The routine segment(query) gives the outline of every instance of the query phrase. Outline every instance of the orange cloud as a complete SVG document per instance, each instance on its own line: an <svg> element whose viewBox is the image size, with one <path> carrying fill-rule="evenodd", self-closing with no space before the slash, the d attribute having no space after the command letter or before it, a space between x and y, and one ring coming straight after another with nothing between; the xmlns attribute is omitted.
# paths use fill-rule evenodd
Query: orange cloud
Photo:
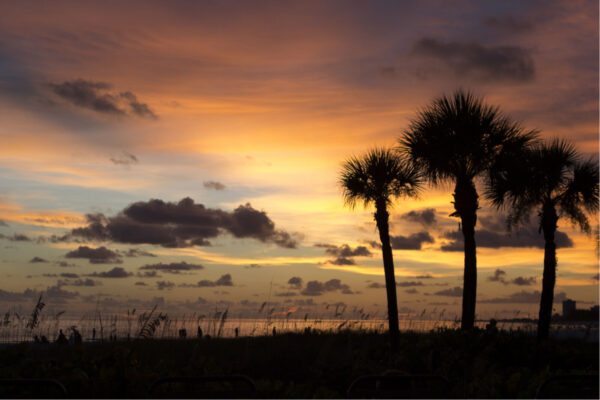
<svg viewBox="0 0 600 400"><path fill-rule="evenodd" d="M72 228L80 226L85 222L85 218L81 215L75 213L58 211L35 211L23 210L20 206L13 204L4 202L0 202L0 219L6 221L29 225L59 228Z"/></svg>

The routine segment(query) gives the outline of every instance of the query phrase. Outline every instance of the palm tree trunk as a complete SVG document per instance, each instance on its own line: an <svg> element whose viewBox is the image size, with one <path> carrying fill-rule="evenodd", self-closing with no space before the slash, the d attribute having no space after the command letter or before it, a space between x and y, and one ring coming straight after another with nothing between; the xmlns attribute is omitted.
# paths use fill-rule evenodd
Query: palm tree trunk
<svg viewBox="0 0 600 400"><path fill-rule="evenodd" d="M461 329L468 330L474 328L476 299L477 280L476 257L476 246L474 234L477 219L478 199L478 195L472 178L458 178L456 183L454 195L454 205L456 212L452 215L461 217L462 232L464 239L464 272L463 295Z"/></svg>
<svg viewBox="0 0 600 400"><path fill-rule="evenodd" d="M558 218L554 206L550 203L545 203L542 209L542 228L544 235L545 244L544 263L542 290L538 323L538 342L548 338L552 314L554 289L556 277L556 246L554 241Z"/></svg>
<svg viewBox="0 0 600 400"><path fill-rule="evenodd" d="M376 207L375 218L379 232L382 248L382 252L386 285L388 309L388 315L391 351L396 352L398 348L399 335L398 312L396 290L396 284L395 280L393 258L389 235L389 214L387 210L386 202L381 201L376 203Z"/></svg>

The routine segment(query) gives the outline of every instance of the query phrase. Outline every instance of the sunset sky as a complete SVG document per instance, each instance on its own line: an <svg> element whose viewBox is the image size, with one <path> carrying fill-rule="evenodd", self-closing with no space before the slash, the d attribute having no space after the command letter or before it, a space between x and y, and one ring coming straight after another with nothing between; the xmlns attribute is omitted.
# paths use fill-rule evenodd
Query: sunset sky
<svg viewBox="0 0 600 400"><path fill-rule="evenodd" d="M340 302L383 317L386 304L382 264L372 209L349 209L343 205L338 179L342 161L375 146L393 146L417 111L437 96L463 87L471 90L544 138L570 138L583 156L598 159L598 1L281 1L1 2L0 17L0 311L29 310L42 291L49 309L81 313L99 308L112 312L158 305L179 314L229 308L237 316L254 314L265 300L278 310L327 315L326 305ZM400 313L407 314L445 310L445 317L460 315L463 261L457 218L450 218L452 187L427 188L418 200L399 200L391 212L391 229ZM537 315L543 260L543 242L536 214L520 232L507 233L502 212L495 212L482 198L477 227L478 285L477 315L481 318ZM598 246L594 236L579 232L566 220L559 220L556 307L568 296L584 309L598 303ZM593 229L598 230L598 216L590 216Z"/></svg>

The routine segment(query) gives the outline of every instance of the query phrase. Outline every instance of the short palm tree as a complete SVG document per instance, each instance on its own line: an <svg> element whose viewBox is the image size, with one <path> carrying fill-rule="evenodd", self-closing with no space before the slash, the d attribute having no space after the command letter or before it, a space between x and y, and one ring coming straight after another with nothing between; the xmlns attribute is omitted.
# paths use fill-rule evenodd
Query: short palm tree
<svg viewBox="0 0 600 400"><path fill-rule="evenodd" d="M399 335L398 314L393 258L389 234L389 208L391 207L393 198L402 197L415 197L418 193L421 182L420 174L410 164L405 162L390 149L376 148L367 152L364 156L350 158L343 164L340 179L344 199L346 204L353 208L361 202L366 208L371 205L375 206L374 218L376 222L381 242L387 294L389 328L392 351L397 349Z"/></svg>
<svg viewBox="0 0 600 400"><path fill-rule="evenodd" d="M494 205L500 208L509 208L509 225L516 225L528 219L533 209L537 209L540 220L540 232L544 234L545 246L543 276L538 325L538 341L548 338L551 319L557 265L555 235L559 218L566 217L586 232L590 233L590 225L585 211L592 213L598 212L599 190L599 178L598 163L591 160L581 161L573 145L563 140L554 139L550 144L539 144L520 156L504 162L490 174L488 194Z"/></svg>
<svg viewBox="0 0 600 400"><path fill-rule="evenodd" d="M454 183L454 205L455 211L451 216L460 217L464 242L464 274L462 316L461 325L462 329L472 329L475 321L476 289L477 283L475 229L479 204L479 197L475 184L475 178L485 175L498 157L512 153L525 146L535 137L535 131L524 132L519 125L500 113L498 108L484 103L483 99L459 89L451 96L443 96L436 99L428 106L420 111L399 140L398 151L409 158L415 167L423 172L431 184Z"/></svg>

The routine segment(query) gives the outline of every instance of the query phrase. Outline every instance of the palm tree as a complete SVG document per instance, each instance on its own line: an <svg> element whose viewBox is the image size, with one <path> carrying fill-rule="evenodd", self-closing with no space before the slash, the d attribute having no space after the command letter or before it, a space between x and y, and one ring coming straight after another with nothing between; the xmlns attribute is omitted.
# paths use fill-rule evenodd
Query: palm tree
<svg viewBox="0 0 600 400"><path fill-rule="evenodd" d="M460 217L464 242L464 278L461 329L472 329L474 325L475 313L477 277L476 264L476 247L474 235L479 205L475 179L485 175L499 156L512 153L525 146L536 136L534 131L524 132L521 127L502 114L497 107L486 105L482 99L462 90L458 90L450 97L444 96L437 98L427 107L421 110L411 122L399 141L398 151L408 157L416 168L422 171L431 184L454 183L454 212L451 216Z"/></svg>
<svg viewBox="0 0 600 400"><path fill-rule="evenodd" d="M557 266L555 236L558 220L562 217L568 218L585 232L590 233L590 225L585 211L592 213L598 211L599 191L599 178L598 163L591 159L581 161L573 145L563 140L554 139L550 144L538 144L521 156L504 162L490 174L488 196L497 208L509 207L508 225L514 226L528 220L532 210L537 208L540 219L540 232L543 232L545 244L543 278L538 325L538 341L548 338L550 326Z"/></svg>
<svg viewBox="0 0 600 400"><path fill-rule="evenodd" d="M375 206L374 218L378 229L381 242L387 295L389 328L391 345L392 350L396 352L399 338L398 313L393 258L389 234L389 214L388 210L392 204L392 199L398 197L416 197L421 183L421 176L410 164L405 162L390 149L380 148L370 149L363 157L352 157L343 163L340 179L344 200L347 205L353 208L359 203L363 203L365 208L371 205Z"/></svg>

